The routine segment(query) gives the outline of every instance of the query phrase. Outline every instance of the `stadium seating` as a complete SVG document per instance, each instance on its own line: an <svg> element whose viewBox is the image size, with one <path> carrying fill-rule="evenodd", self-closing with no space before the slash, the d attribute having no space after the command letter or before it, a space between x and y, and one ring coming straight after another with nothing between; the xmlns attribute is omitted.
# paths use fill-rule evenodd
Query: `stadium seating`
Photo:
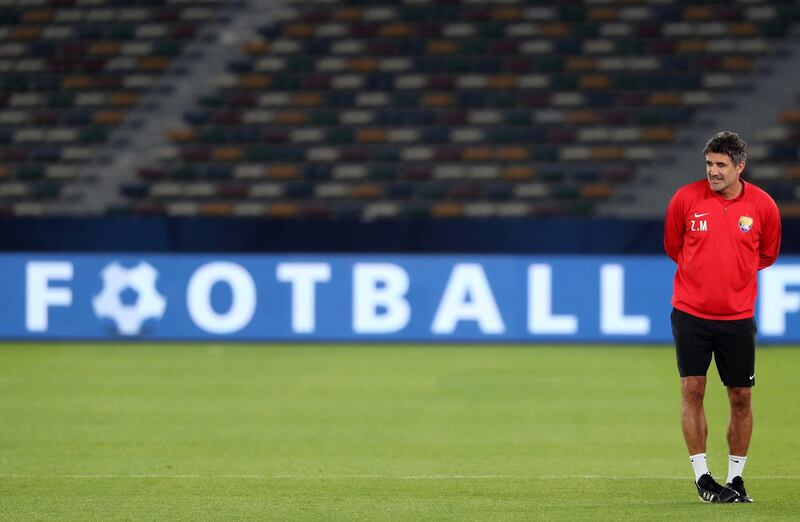
<svg viewBox="0 0 800 522"><path fill-rule="evenodd" d="M123 203L108 211L136 215L303 217L370 220L390 217L589 216L597 203L613 197L619 184L628 182L703 109L717 104L717 92L733 90L800 18L796 2L642 1L622 2L475 2L470 0L313 2L287 1L228 64L227 71L163 139L168 146L139 169L137 181L122 186ZM77 176L148 89L156 83L201 24L215 17L221 1L26 0L0 10L0 213L35 214Z"/></svg>
<svg viewBox="0 0 800 522"><path fill-rule="evenodd" d="M800 16L793 2L696 2L564 3L387 2L319 3L298 1L290 4L232 59L214 94L199 100L196 108L185 115L185 125L169 133L170 148L153 164L140 170L140 181L123 188L131 203L118 211L175 215L238 215L372 219L386 217L589 216L597 202L611 198L617 185L633 179L639 166L655 159L659 147L674 140L678 128L691 123L697 109L714 105L717 91L735 88L738 75L748 74Z"/></svg>
<svg viewBox="0 0 800 522"><path fill-rule="evenodd" d="M201 0L190 3L172 0L153 0L130 2L107 0L21 0L0 4L0 188L0 214L39 214L47 203L58 199L63 186L79 177L82 166L96 158L99 150L116 127L124 123L128 113L167 70L173 58L180 53L184 43L192 39L201 25L214 18L222 2L218 0Z"/></svg>
<svg viewBox="0 0 800 522"><path fill-rule="evenodd" d="M797 95L797 104L783 112L775 127L763 129L756 138L755 143L750 144L746 177L769 192L778 204L784 217L800 218L800 185L798 181L800 177L800 89Z"/></svg>

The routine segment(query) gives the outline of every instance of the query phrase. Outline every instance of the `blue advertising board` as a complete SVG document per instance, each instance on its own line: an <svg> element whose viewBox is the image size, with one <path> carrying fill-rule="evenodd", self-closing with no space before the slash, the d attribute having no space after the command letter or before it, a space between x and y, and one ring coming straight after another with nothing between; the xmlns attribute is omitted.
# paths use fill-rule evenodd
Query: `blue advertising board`
<svg viewBox="0 0 800 522"><path fill-rule="evenodd" d="M4 291L0 306L0 339L84 339L308 341L535 342L671 342L669 319L674 263L662 256L329 255L160 255L0 254L0 284ZM800 343L800 258L787 256L760 274L760 296L756 311L761 341Z"/></svg>

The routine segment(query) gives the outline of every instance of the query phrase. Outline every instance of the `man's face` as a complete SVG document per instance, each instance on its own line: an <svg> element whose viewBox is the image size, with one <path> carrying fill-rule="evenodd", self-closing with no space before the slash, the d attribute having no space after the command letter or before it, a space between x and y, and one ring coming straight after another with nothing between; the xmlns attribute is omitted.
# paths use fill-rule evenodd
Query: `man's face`
<svg viewBox="0 0 800 522"><path fill-rule="evenodd" d="M739 193L739 177L745 166L744 162L734 165L730 157L726 154L710 152L706 154L706 173L711 189L719 193L724 197L734 196Z"/></svg>

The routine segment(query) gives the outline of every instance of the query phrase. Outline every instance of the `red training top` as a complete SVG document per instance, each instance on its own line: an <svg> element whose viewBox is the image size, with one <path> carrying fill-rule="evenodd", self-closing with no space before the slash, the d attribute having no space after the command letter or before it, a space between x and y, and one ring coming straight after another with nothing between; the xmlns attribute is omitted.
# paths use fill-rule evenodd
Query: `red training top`
<svg viewBox="0 0 800 522"><path fill-rule="evenodd" d="M734 320L753 317L757 290L757 271L773 264L779 252L781 233L780 214L774 201L765 191L743 180L742 192L735 199L727 200L711 189L707 180L703 179L684 186L677 191L669 203L665 220L664 245L666 253L679 265L675 276L672 304L675 308L698 317L717 320Z"/></svg>

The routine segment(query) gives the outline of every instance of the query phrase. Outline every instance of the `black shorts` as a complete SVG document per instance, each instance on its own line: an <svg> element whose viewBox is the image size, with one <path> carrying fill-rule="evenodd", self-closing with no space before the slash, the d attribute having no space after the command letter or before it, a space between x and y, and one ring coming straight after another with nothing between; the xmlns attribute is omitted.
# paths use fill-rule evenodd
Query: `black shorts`
<svg viewBox="0 0 800 522"><path fill-rule="evenodd" d="M753 317L739 320L712 320L700 318L674 308L671 314L672 331L675 342L678 368L681 377L694 376L705 376L709 367L713 355L719 375L724 385L728 387L751 387L755 385L755 344L756 324Z"/></svg>

